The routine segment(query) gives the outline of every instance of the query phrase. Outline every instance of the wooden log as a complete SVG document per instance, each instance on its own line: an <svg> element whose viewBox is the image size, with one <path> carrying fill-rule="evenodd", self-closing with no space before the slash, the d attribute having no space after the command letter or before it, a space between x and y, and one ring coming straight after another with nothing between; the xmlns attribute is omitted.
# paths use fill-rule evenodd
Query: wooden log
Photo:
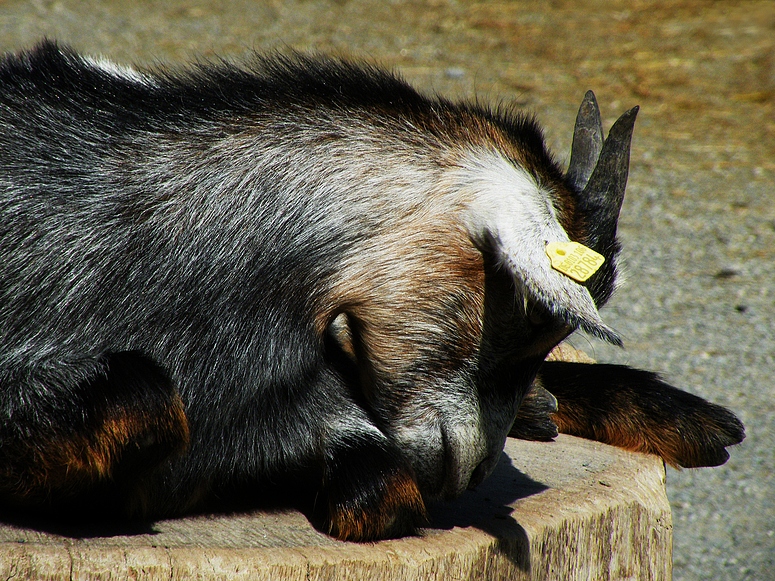
<svg viewBox="0 0 775 581"><path fill-rule="evenodd" d="M0 579L84 580L88 579L145 580L221 579L240 580L470 580L668 580L671 576L672 524L664 486L664 466L659 458L626 452L606 445L562 435L555 442L541 443L509 439L496 471L477 490L468 492L456 501L433 506L431 525L421 536L366 544L338 542L314 529L302 514L291 510L233 515L200 516L155 522L148 529L120 535L112 531L42 531L10 524L0 525Z"/></svg>

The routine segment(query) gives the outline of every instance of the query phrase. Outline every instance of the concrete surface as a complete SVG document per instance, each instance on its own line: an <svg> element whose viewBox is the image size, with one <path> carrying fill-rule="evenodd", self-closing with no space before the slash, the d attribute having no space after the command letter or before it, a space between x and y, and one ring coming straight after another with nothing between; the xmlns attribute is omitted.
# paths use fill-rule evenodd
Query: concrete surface
<svg viewBox="0 0 775 581"><path fill-rule="evenodd" d="M606 124L635 103L641 105L633 147L631 179L620 223L629 280L603 314L626 338L626 350L618 351L579 336L575 342L600 360L622 362L659 371L677 385L734 409L747 426L748 437L722 468L667 472L675 526L674 577L678 580L722 580L775 579L775 335L775 44L775 3L769 1L635 0L497 2L370 0L301 1L195 0L191 2L6 0L0 3L0 50L26 47L44 35L68 42L82 50L132 62L174 62L198 56L239 56L247 50L291 47L365 56L397 69L419 87L453 96L479 95L482 100L516 102L536 112L559 156L567 155L575 111L586 88L596 90Z"/></svg>

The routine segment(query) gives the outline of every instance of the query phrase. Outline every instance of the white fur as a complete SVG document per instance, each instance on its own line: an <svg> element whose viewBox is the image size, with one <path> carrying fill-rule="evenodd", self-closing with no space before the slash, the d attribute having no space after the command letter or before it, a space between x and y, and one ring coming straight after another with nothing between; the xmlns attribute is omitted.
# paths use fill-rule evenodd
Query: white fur
<svg viewBox="0 0 775 581"><path fill-rule="evenodd" d="M459 187L467 191L472 201L463 215L464 223L473 239L480 243L491 242L499 254L503 264L525 288L530 299L541 301L551 312L560 315L570 314L588 329L603 335L615 335L602 321L590 293L586 288L553 269L545 250L546 244L551 241L567 242L569 238L559 222L552 203L551 193L544 190L526 170L516 166L495 152L485 155L479 151L470 153L458 172Z"/></svg>
<svg viewBox="0 0 775 581"><path fill-rule="evenodd" d="M102 56L86 56L81 58L87 65L107 73L115 77L147 85L153 85L154 81L152 77L144 74L129 66L118 64Z"/></svg>

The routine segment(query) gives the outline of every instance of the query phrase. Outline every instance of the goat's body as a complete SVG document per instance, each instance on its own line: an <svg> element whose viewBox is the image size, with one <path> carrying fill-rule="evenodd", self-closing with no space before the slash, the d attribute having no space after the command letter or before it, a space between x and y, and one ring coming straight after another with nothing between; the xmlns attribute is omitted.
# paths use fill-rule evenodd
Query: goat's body
<svg viewBox="0 0 775 581"><path fill-rule="evenodd" d="M230 487L283 481L285 475L312 474L334 498L330 530L342 537L367 538L406 531L422 510L421 497L452 496L465 489L476 466L492 468L511 422L544 355L573 325L607 334L587 293L548 271L536 284L528 273L535 258L509 265L526 286L518 302L536 302L558 322L540 336L524 326L512 284L491 260L501 245L529 245L544 236L585 240L589 234L564 177L545 149L539 129L524 117L425 98L389 74L336 61L302 58L261 60L249 71L223 65L169 75L120 69L44 44L33 52L7 57L0 67L0 410L6 459L39 454L41 467L28 471L14 459L0 475L0 493L17 503L65 501L103 480L120 480L115 469L149 448L160 467L120 489L121 501L152 514L181 512ZM350 526L349 487L364 495L369 470L390 475L376 506L366 505L364 523ZM57 440L79 436L82 448L52 463L44 460ZM503 231L493 249L490 223L503 217L524 225L515 235ZM364 475L346 476L353 451L376 460ZM613 276L604 284L594 297L610 295Z"/></svg>

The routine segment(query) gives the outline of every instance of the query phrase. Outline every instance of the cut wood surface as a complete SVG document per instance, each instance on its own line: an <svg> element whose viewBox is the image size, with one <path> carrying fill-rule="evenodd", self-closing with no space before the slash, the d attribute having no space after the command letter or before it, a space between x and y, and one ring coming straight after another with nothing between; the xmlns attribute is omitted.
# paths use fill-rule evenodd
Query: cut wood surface
<svg viewBox="0 0 775 581"><path fill-rule="evenodd" d="M496 471L477 490L467 492L457 501L433 505L431 524L421 536L366 544L341 543L314 529L303 514L292 510L231 515L211 515L159 521L135 531L44 531L11 524L0 524L0 579L49 579L53 580L120 579L175 580L179 579L324 580L482 580L486 579L543 580L671 579L672 518L665 492L663 463L656 457L626 452L606 445L562 435L555 442L541 443L509 439Z"/></svg>

